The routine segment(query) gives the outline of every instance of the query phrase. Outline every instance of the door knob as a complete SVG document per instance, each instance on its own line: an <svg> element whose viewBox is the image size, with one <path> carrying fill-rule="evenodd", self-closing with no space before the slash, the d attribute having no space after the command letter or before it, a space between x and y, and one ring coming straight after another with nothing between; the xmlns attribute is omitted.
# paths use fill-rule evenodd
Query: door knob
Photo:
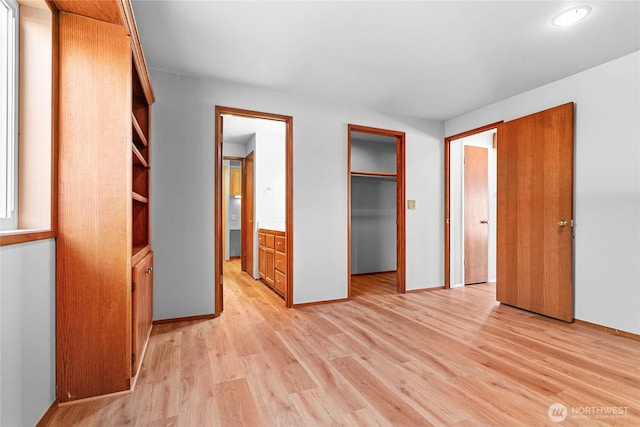
<svg viewBox="0 0 640 427"><path fill-rule="evenodd" d="M480 223L483 224L488 224L488 220L481 220Z"/></svg>
<svg viewBox="0 0 640 427"><path fill-rule="evenodd" d="M568 221L566 220L560 220L558 223L558 224L560 227L564 227L568 225Z"/></svg>

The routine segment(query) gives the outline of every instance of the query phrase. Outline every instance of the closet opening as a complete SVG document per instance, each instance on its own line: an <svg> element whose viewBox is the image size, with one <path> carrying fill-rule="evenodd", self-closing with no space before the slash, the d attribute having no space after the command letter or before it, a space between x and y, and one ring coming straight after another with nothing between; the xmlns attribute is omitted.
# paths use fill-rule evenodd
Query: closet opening
<svg viewBox="0 0 640 427"><path fill-rule="evenodd" d="M373 293L384 294L405 292L405 184L404 170L405 156L405 133L401 132L349 124L348 130L348 295L350 299L364 293Z"/></svg>
<svg viewBox="0 0 640 427"><path fill-rule="evenodd" d="M221 315L224 304L224 285L225 277L243 281L260 281L284 300L285 306L291 307L293 299L292 285L293 281L292 269L293 235L292 210L292 118L287 116L216 106L215 169L215 314ZM265 238L267 234L272 238Z"/></svg>
<svg viewBox="0 0 640 427"><path fill-rule="evenodd" d="M496 153L497 139L497 123L450 137L445 140L445 288L451 288L496 281L497 203L497 158Z"/></svg>

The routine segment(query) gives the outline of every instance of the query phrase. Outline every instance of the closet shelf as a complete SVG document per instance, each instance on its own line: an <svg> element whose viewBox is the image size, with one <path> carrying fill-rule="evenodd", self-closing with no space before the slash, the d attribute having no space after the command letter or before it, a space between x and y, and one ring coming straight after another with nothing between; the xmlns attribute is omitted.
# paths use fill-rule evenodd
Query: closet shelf
<svg viewBox="0 0 640 427"><path fill-rule="evenodd" d="M148 146L148 142L146 137L134 113L133 112L131 113L133 129L135 132L134 139L135 141L135 137L137 134L138 139L145 147Z"/></svg>
<svg viewBox="0 0 640 427"><path fill-rule="evenodd" d="M135 143L132 143L132 149L134 156L134 163L136 163L135 160L137 160L137 163L145 168L149 168L149 164L148 163L143 156L136 146Z"/></svg>
<svg viewBox="0 0 640 427"><path fill-rule="evenodd" d="M135 202L136 201L143 203L148 203L148 198L141 195L135 192L132 192L132 198Z"/></svg>
<svg viewBox="0 0 640 427"><path fill-rule="evenodd" d="M363 171L351 171L351 175L354 176L360 176L381 177L386 177L393 178L398 177L396 173L379 172Z"/></svg>
<svg viewBox="0 0 640 427"><path fill-rule="evenodd" d="M132 248L132 265L136 264L142 260L146 254L150 252L151 248L152 247L148 244L144 245L134 245Z"/></svg>

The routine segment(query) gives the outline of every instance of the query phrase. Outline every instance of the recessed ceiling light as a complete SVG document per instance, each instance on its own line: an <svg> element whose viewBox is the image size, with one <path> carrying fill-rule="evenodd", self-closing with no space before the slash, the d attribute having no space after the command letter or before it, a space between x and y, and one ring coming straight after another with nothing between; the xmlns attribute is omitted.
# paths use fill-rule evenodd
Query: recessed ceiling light
<svg viewBox="0 0 640 427"><path fill-rule="evenodd" d="M587 6L579 6L567 10L561 13L555 17L552 21L553 25L562 27L569 26L585 18L591 11L591 7Z"/></svg>

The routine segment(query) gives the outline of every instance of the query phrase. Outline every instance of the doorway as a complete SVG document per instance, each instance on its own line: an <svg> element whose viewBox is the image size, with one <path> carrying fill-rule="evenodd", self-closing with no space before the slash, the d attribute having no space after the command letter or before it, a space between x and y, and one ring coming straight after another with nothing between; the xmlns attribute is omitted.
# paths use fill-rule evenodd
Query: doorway
<svg viewBox="0 0 640 427"><path fill-rule="evenodd" d="M495 144L493 136L500 122L498 122L449 137L445 138L444 153L444 169L445 173L444 180L445 187L444 198L445 217L444 232L444 287L447 288L465 286L465 268L464 191L464 159L465 143L471 146L487 147L487 139L490 138L491 142L489 146L493 149ZM490 213L487 218L489 235L495 235L496 224L495 213ZM491 249L491 241L487 253L487 257L492 254L495 269L495 247ZM488 190L490 199L492 185L488 183ZM492 275L488 270L488 276L495 276L495 270ZM478 218L478 222L485 220Z"/></svg>
<svg viewBox="0 0 640 427"><path fill-rule="evenodd" d="M573 321L573 157L574 133L574 104L570 102L565 104L505 122L499 122L457 135L445 138L444 153L445 186L444 263L445 288L451 288L451 261L453 200L451 196L451 184L454 177L451 171L453 143L465 137L496 128L497 209L496 274L496 298L499 302L540 314L569 322Z"/></svg>
<svg viewBox="0 0 640 427"><path fill-rule="evenodd" d="M496 274L496 199L496 180L497 170L494 143L496 129L492 128L452 140L449 152L449 176L450 212L449 216L450 240L449 257L451 261L449 271L450 287L457 287L478 283L495 282Z"/></svg>
<svg viewBox="0 0 640 427"><path fill-rule="evenodd" d="M223 156L222 181L222 186L223 196L222 200L223 242L223 257L225 261L229 261L233 259L239 259L243 256L245 247L244 234L251 234L241 221L244 219L244 201L250 200L254 196L246 194L243 190L243 176L245 172L244 164L245 160L244 157L230 156Z"/></svg>
<svg viewBox="0 0 640 427"><path fill-rule="evenodd" d="M215 106L215 235L214 239L215 267L215 316L220 315L224 308L224 288L223 265L225 256L225 214L230 215L226 189L230 183L225 179L224 156L240 158L242 162L240 205L240 218L235 217L242 231L240 239L241 269L255 279L258 269L258 228L267 224L283 229L280 250L285 256L281 275L287 278L287 284L282 293L285 306L291 307L293 300L293 223L292 219L293 191L292 117L288 116L219 106ZM284 132L278 131L279 136L284 134L282 157L274 161L267 159L271 150L263 150L263 166L264 180L259 181L262 187L256 188L259 159L255 149L260 147L258 132L254 130L240 132L244 142L234 141L233 123L255 124L259 122L267 128L263 131L262 146L267 144L263 141L272 140L269 129L284 127ZM268 175L270 164L279 164L279 173ZM267 210L269 214L259 215ZM275 178L277 185L272 183ZM267 221L273 219L272 224ZM263 206L262 210L257 206Z"/></svg>
<svg viewBox="0 0 640 427"><path fill-rule="evenodd" d="M363 283L377 283L402 294L406 291L405 274L405 143L405 133L401 132L349 124L348 131L348 299L353 298L352 285L358 286L357 294L363 291ZM377 274L367 277L375 280L360 280L359 275Z"/></svg>

